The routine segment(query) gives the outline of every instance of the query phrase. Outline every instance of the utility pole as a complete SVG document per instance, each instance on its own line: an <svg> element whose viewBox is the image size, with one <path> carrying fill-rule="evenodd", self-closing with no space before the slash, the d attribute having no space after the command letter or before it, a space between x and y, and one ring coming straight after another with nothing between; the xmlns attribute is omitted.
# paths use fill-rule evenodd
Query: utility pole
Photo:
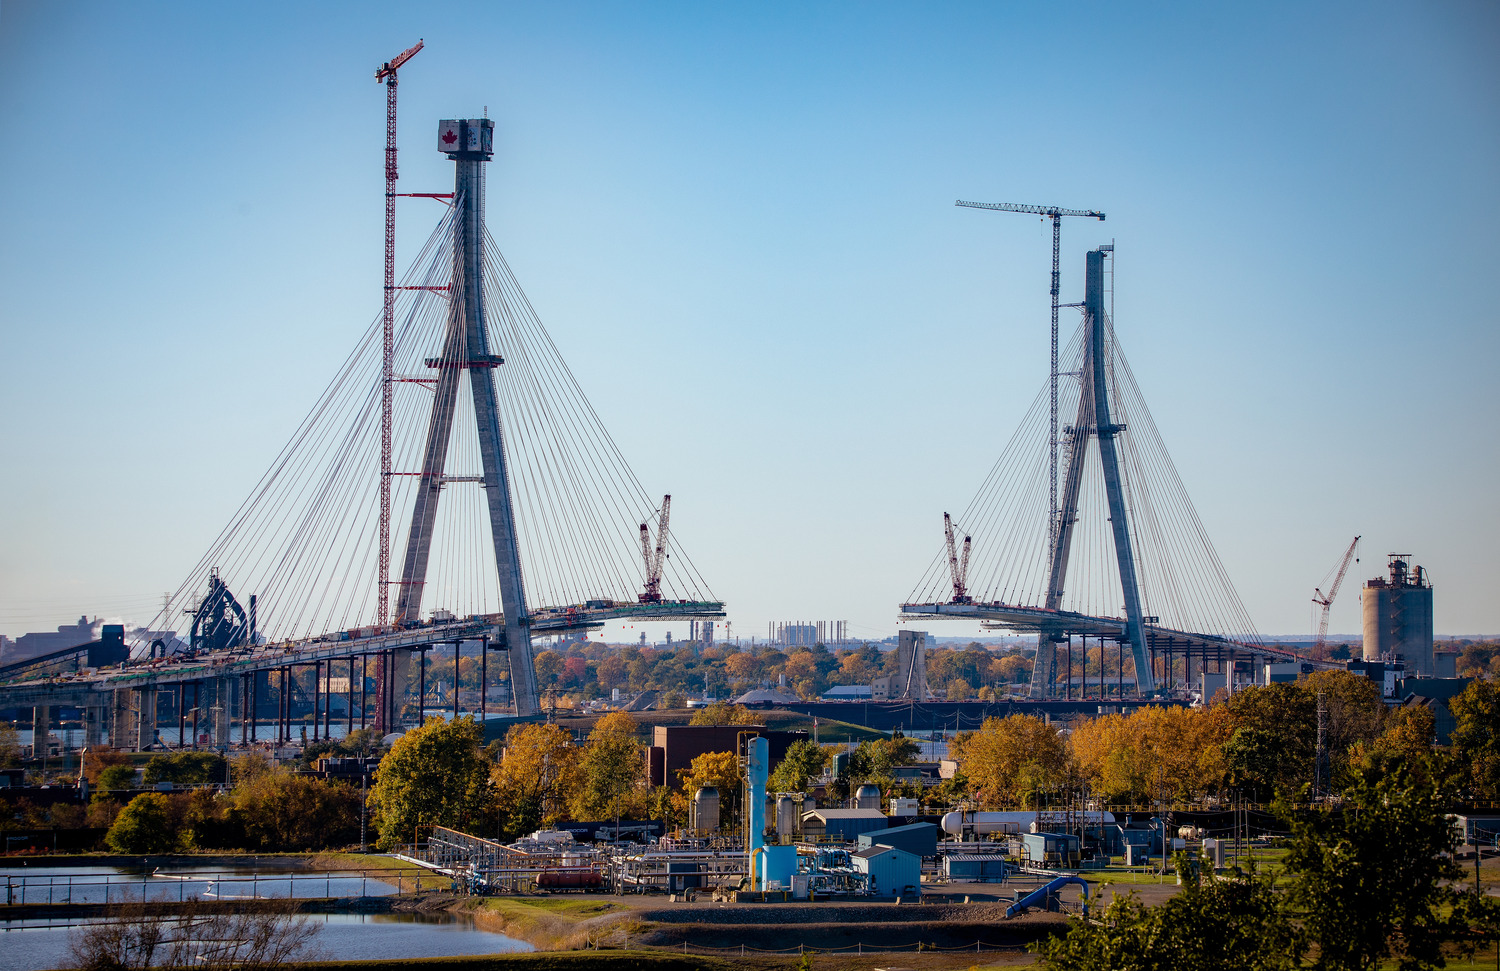
<svg viewBox="0 0 1500 971"><path fill-rule="evenodd" d="M1313 794L1315 802L1322 791L1322 783L1326 758L1325 747L1325 727L1326 709L1324 693L1320 690L1317 695L1316 726L1315 775Z"/></svg>
<svg viewBox="0 0 1500 971"><path fill-rule="evenodd" d="M1107 216L1102 212L1065 209L1059 207L1004 203L984 203L959 200L954 204L959 207L1037 214L1052 220L1051 307L1050 380L1049 471L1049 549L1055 547L1058 522L1057 494L1058 486L1058 378L1060 263L1060 219L1065 216L1095 218L1102 222Z"/></svg>

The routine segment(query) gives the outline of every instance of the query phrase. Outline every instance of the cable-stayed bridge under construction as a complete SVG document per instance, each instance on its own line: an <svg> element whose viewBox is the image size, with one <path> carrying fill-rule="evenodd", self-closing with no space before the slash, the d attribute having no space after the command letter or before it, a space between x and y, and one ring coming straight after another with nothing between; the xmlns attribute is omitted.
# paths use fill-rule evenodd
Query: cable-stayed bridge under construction
<svg viewBox="0 0 1500 971"><path fill-rule="evenodd" d="M111 743L145 747L155 738L158 691L176 692L180 740L188 717L208 720L214 745L253 741L270 705L276 741L290 741L298 692L313 707L312 738L333 731L336 694L347 725L387 731L398 726L413 654L419 656L419 709L426 702L426 654L444 648L476 650L481 685L474 710L485 715L491 653L504 652L512 711L524 718L540 710L532 638L598 629L613 621L713 620L726 615L669 527L670 495L657 502L636 478L537 317L484 224L485 168L492 155L493 124L486 118L440 123L439 149L455 163L455 191L436 195L445 211L403 280L387 289L388 308L369 328L282 452L120 665L87 666L83 647L62 676L33 660L0 669L0 707L67 705L84 709L86 743L110 727ZM1029 697L1036 704L1092 698L1143 701L1178 696L1210 669L1233 691L1236 667L1303 661L1260 641L1178 477L1116 339L1110 312L1112 246L1087 253L1084 300L1081 323L1044 389L966 510L945 520L946 542L900 611L904 622L958 620L1038 636ZM898 706L926 700L897 690L890 696ZM1104 644L1115 645L1116 664L1106 666ZM1075 417L1059 429L1058 410Z"/></svg>
<svg viewBox="0 0 1500 971"><path fill-rule="evenodd" d="M412 654L465 645L478 650L481 681L477 710L484 711L490 652L505 652L514 712L527 717L539 711L532 638L599 629L610 621L712 620L726 615L669 527L670 496L655 502L636 477L552 342L484 225L485 169L493 154L493 122L486 118L440 122L438 147L455 165L454 192L423 194L447 206L404 280L387 288L387 306L230 522L130 651L128 664L84 670L82 648L65 678L23 661L0 673L0 707L69 705L85 709L85 736L97 740L107 717L113 741L145 746L154 738L157 691L177 692L179 718L208 716L215 744L229 744L236 711L243 742L272 701L278 742L290 740L297 669L312 669L313 738L331 729L334 676L347 698L346 719L384 732L398 725Z"/></svg>
<svg viewBox="0 0 1500 971"><path fill-rule="evenodd" d="M1053 369L1052 387L1041 392L969 505L956 520L945 514L946 542L900 610L904 621L959 620L1038 638L1029 694L1032 699L1159 697L1210 684L1232 691L1237 683L1263 680L1265 663L1301 664L1301 656L1263 644L1219 559L1173 465L1117 341L1111 317L1113 245L1103 245L1086 254L1084 301L1069 305L1082 311L1082 320L1065 353L1066 370ZM1074 420L1058 428L1058 403ZM1116 664L1106 664L1106 643L1115 645ZM1249 672L1236 679L1237 666Z"/></svg>

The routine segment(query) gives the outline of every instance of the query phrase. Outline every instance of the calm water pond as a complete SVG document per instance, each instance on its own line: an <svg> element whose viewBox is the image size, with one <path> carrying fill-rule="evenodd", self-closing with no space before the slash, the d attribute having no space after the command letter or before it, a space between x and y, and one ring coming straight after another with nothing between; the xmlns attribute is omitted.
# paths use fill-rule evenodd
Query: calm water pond
<svg viewBox="0 0 1500 971"><path fill-rule="evenodd" d="M333 915L309 915L320 928L312 944L324 959L353 960L478 955L535 950L532 945L498 933L477 929L472 922L451 916L436 917L412 915ZM44 971L62 966L67 960L69 940L75 928L37 921L0 921L0 971Z"/></svg>
<svg viewBox="0 0 1500 971"><path fill-rule="evenodd" d="M242 899L288 897L306 898L378 896L396 893L396 884L384 882L383 875L361 873L354 871L316 871L247 867L200 867L158 868L148 872L137 869L105 867L57 867L31 866L0 869L0 900L11 904L82 903L120 902L127 899L180 900L195 896L211 899Z"/></svg>

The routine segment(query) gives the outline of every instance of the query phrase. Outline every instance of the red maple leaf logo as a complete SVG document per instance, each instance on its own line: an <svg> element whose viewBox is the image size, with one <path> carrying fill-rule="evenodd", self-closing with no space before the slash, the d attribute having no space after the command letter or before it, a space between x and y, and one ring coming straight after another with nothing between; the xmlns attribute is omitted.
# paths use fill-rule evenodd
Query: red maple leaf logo
<svg viewBox="0 0 1500 971"><path fill-rule="evenodd" d="M451 129L447 129L442 136L442 141L446 144L451 145L458 140L458 135Z"/></svg>

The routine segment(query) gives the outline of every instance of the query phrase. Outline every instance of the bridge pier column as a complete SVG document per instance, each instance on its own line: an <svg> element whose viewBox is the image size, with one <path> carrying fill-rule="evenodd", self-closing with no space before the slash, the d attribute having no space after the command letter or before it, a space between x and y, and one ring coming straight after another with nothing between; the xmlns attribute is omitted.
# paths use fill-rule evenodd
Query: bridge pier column
<svg viewBox="0 0 1500 971"><path fill-rule="evenodd" d="M84 738L83 746L92 750L100 747L103 743L103 729L106 716L104 708L96 705L92 705L81 708Z"/></svg>
<svg viewBox="0 0 1500 971"><path fill-rule="evenodd" d="M126 687L113 690L111 697L109 731L109 739L111 747L127 751L136 735L135 720L131 705L132 691Z"/></svg>
<svg viewBox="0 0 1500 971"><path fill-rule="evenodd" d="M214 745L219 748L227 748L232 742L231 728L233 703L236 695L234 675L225 675L215 680L213 689L214 723L213 735Z"/></svg>
<svg viewBox="0 0 1500 971"><path fill-rule="evenodd" d="M137 734L135 751L145 751L155 743L157 726L157 689L153 687L137 689L137 703L138 713L136 721Z"/></svg>
<svg viewBox="0 0 1500 971"><path fill-rule="evenodd" d="M401 723L401 712L411 680L411 649L396 649L391 651L387 666L389 693L389 702L388 731L399 731Z"/></svg>
<svg viewBox="0 0 1500 971"><path fill-rule="evenodd" d="M43 759L45 768L45 761L50 753L50 719L51 711L49 706L36 706L33 710L33 720L32 735L33 757Z"/></svg>

